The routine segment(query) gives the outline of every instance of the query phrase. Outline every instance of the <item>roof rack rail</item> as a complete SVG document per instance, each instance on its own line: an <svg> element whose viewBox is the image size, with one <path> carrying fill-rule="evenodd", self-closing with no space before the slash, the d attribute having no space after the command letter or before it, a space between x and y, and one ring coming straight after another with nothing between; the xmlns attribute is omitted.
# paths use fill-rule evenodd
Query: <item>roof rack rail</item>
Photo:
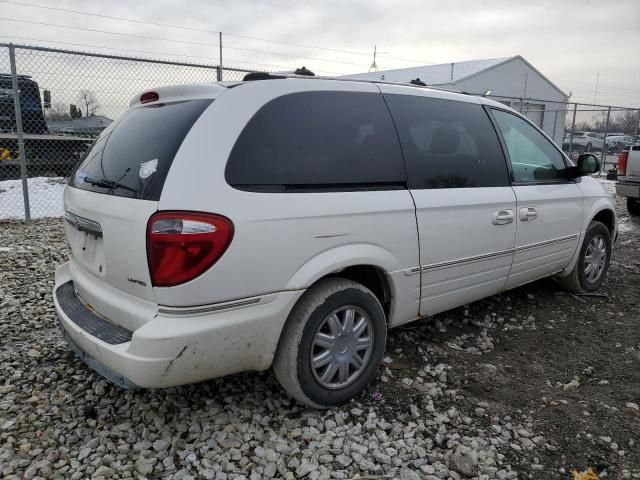
<svg viewBox="0 0 640 480"><path fill-rule="evenodd" d="M362 83L382 84L411 87L416 88L428 88L434 90L446 92L473 96L477 96L476 94L459 90L441 87L427 84L419 78L414 79L408 82L401 82L384 80L372 79L349 78L348 76L341 77L323 76L317 76L304 67L298 70L293 74L285 73L275 74L271 74L267 72L252 72L245 75L243 81L275 79L288 79L295 78L303 80L306 79L344 81ZM310 73L303 74L298 72L303 69Z"/></svg>
<svg viewBox="0 0 640 480"><path fill-rule="evenodd" d="M250 72L243 77L243 81L269 80L272 79L283 79L287 77L280 75L276 75L266 72Z"/></svg>
<svg viewBox="0 0 640 480"><path fill-rule="evenodd" d="M295 70L294 73L295 75L310 76L315 76L315 73L308 69L304 66L302 66L302 67Z"/></svg>

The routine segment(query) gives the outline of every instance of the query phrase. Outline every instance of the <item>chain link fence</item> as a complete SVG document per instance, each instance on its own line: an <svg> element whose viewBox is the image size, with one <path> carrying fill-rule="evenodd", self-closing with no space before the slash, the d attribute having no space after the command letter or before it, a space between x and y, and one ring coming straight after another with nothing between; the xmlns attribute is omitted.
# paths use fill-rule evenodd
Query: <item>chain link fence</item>
<svg viewBox="0 0 640 480"><path fill-rule="evenodd" d="M248 73L258 70L110 55L22 45L0 44L0 218L18 218L28 220L33 217L61 216L63 212L62 193L67 177L101 131L128 109L130 101L136 93L148 88L167 85L222 81L239 81ZM640 112L637 108L560 102L541 99L508 97L488 94L493 98L519 111L541 128L571 157L575 158L586 151L600 156L605 172L615 167L618 155L624 146L638 141Z"/></svg>
<svg viewBox="0 0 640 480"><path fill-rule="evenodd" d="M544 131L571 158L575 160L583 153L591 153L599 157L603 166L599 175L605 174L612 169L616 168L618 157L624 147L640 141L640 109L629 107L555 101L543 99L508 97L489 94L489 97L507 105L523 114Z"/></svg>
<svg viewBox="0 0 640 480"><path fill-rule="evenodd" d="M230 68L222 69L218 66L79 52L48 48L0 44L0 218L32 218L63 215L62 192L67 178L99 133L127 110L134 95L147 88L168 85L240 80L251 70Z"/></svg>

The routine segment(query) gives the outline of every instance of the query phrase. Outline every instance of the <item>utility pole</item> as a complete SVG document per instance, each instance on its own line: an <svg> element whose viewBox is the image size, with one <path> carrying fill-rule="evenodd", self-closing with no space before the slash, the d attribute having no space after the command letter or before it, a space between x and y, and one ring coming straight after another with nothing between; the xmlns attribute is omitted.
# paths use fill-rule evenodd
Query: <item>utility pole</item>
<svg viewBox="0 0 640 480"><path fill-rule="evenodd" d="M597 76L595 86L593 103L595 108L595 106L597 99L597 94L599 82L599 73L598 71ZM596 117L596 115L595 110L592 114L592 122L595 121Z"/></svg>
<svg viewBox="0 0 640 480"><path fill-rule="evenodd" d="M519 111L522 115L523 112L525 99L526 99L527 86L528 78L528 73L525 73L524 83L523 88L523 93Z"/></svg>

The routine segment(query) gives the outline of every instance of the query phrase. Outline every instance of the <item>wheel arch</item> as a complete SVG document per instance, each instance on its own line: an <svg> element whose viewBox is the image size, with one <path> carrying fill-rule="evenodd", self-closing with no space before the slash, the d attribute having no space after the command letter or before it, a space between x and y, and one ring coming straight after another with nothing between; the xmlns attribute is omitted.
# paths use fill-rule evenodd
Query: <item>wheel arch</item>
<svg viewBox="0 0 640 480"><path fill-rule="evenodd" d="M336 277L345 278L359 283L371 290L383 306L388 322L393 311L393 304L397 289L392 272L399 270L397 260L391 252L379 246L367 244L353 244L339 247L322 252L308 261L297 270L287 285L287 289L308 289L322 279L329 277Z"/></svg>
<svg viewBox="0 0 640 480"><path fill-rule="evenodd" d="M612 209L608 208L603 208L598 210L587 223L587 228L590 223L594 221L598 221L604 224L607 228L611 236L612 242L617 231L616 224L616 217L615 213Z"/></svg>
<svg viewBox="0 0 640 480"><path fill-rule="evenodd" d="M612 242L614 242L617 236L617 217L610 202L602 198L594 204L589 212L585 217L585 221L583 227L577 247L573 257L569 265L562 270L557 276L561 278L568 276L570 274L578 260L586 232L590 224L594 221L598 221L602 223L606 226L610 233Z"/></svg>

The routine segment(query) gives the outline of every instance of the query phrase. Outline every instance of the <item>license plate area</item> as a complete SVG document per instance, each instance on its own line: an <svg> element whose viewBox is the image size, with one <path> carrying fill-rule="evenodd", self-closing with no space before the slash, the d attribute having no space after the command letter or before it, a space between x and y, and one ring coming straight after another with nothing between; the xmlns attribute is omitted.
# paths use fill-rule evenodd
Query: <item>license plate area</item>
<svg viewBox="0 0 640 480"><path fill-rule="evenodd" d="M71 248L73 259L89 272L98 277L104 277L106 270L102 230L98 223L66 212L65 214L67 239Z"/></svg>

